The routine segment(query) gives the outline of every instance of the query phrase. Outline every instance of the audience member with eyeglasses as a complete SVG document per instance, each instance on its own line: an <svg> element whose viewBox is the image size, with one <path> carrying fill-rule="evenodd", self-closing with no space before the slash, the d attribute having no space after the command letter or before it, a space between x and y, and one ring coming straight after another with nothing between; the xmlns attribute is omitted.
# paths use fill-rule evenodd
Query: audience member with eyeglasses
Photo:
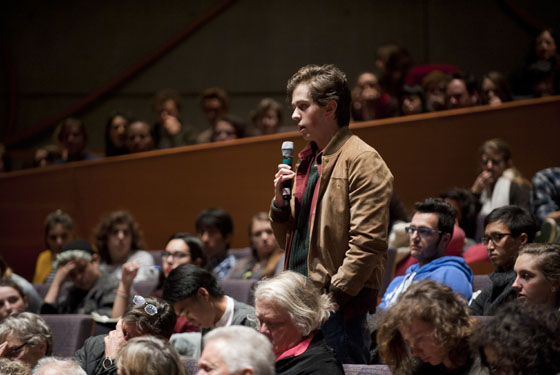
<svg viewBox="0 0 560 375"><path fill-rule="evenodd" d="M116 328L107 335L100 335L89 338L85 341L84 346L75 353L74 358L89 375L116 375L115 357L123 345L132 338L147 335L154 336L164 340L170 340L176 321L176 315L172 307L166 302L155 297L134 296L132 305L118 322Z"/></svg>
<svg viewBox="0 0 560 375"><path fill-rule="evenodd" d="M0 356L25 363L31 368L36 365L40 358L51 355L53 347L53 340L51 330L43 319L38 314L24 312L17 315L11 316L4 320L0 326Z"/></svg>
<svg viewBox="0 0 560 375"><path fill-rule="evenodd" d="M395 277L388 287L379 306L383 310L390 308L397 300L400 295L406 291L409 286L418 281L426 279L442 282L450 287L468 301L472 294L472 283L473 275L463 258L455 256L445 256L444 252L452 237L455 223L456 212L452 207L440 198L429 198L415 205L415 211L410 224L406 229L409 239L411 255L418 260L418 264L414 264L408 268L405 275Z"/></svg>
<svg viewBox="0 0 560 375"><path fill-rule="evenodd" d="M526 244L534 241L536 230L536 222L529 212L519 206L506 206L493 210L485 219L485 233L482 237L482 242L486 247L490 259L496 270L489 275L491 283L480 292L476 293L469 305L470 315L493 315L498 307L511 300L515 299L515 290L511 287L515 279L514 265L519 252Z"/></svg>
<svg viewBox="0 0 560 375"><path fill-rule="evenodd" d="M152 295L159 297L162 295L162 288L165 280L171 271L180 265L185 264L194 264L201 267L206 266L206 257L202 249L202 244L200 240L191 234L183 232L179 232L172 235L168 241L162 254L162 268L159 274L159 281ZM122 276L116 294L117 294L113 308L112 317L117 318L123 315L128 305L134 281L140 267L135 261L124 265L122 271ZM188 332L196 332L200 331L199 327L189 322L186 317L178 316L177 323L173 333Z"/></svg>

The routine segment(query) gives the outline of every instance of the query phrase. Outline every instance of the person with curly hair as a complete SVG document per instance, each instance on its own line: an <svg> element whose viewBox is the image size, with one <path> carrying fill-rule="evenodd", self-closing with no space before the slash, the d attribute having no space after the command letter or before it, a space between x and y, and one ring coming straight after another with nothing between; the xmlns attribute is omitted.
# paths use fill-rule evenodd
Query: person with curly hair
<svg viewBox="0 0 560 375"><path fill-rule="evenodd" d="M557 308L557 310L560 306L560 245L554 244L545 244L534 243L525 246L520 252L514 266L514 270L516 274L516 278L512 286L516 293L519 301L530 304L539 304Z"/></svg>
<svg viewBox="0 0 560 375"><path fill-rule="evenodd" d="M94 236L95 245L101 259L100 270L120 280L122 273L122 264L134 262L139 266L139 270L134 281L156 280L158 276L157 270L154 267L154 260L151 254L140 249L145 248L145 246L139 224L135 220L133 216L127 211L115 211L104 216L96 229Z"/></svg>
<svg viewBox="0 0 560 375"><path fill-rule="evenodd" d="M471 338L471 345L474 351L479 351L483 363L495 374L522 375L553 375L560 372L560 316L557 311L540 305L532 305L519 303L515 301L501 307L494 317L475 329Z"/></svg>
<svg viewBox="0 0 560 375"><path fill-rule="evenodd" d="M474 353L469 350L469 340L473 323L463 300L450 288L440 283L429 280L424 280L409 287L405 293L401 295L397 303L381 316L377 337L379 352L383 362L387 364L393 374L481 374L480 358Z"/></svg>

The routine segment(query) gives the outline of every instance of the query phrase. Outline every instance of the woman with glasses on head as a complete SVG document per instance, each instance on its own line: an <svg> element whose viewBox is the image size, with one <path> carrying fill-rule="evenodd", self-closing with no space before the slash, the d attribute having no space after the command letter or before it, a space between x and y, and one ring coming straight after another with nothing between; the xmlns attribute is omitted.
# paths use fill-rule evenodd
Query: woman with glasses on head
<svg viewBox="0 0 560 375"><path fill-rule="evenodd" d="M0 357L4 357L22 362L29 366L30 368L34 367L41 358L51 355L53 346L53 342L51 330L43 319L39 315L27 312L23 312L18 315L11 316L4 320L0 326Z"/></svg>
<svg viewBox="0 0 560 375"><path fill-rule="evenodd" d="M152 294L159 297L162 293L162 287L164 282L171 271L180 265L185 264L193 264L202 267L206 267L206 257L202 249L202 245L199 239L186 232L179 232L172 235L168 241L162 254L162 268L159 273L159 281L155 291ZM128 263L123 266L121 281L117 290L117 296L113 307L112 316L115 318L120 317L125 312L134 282L140 266L136 262ZM200 330L198 326L189 323L187 317L178 317L174 333L187 332L197 332Z"/></svg>
<svg viewBox="0 0 560 375"><path fill-rule="evenodd" d="M130 307L118 322L116 328L107 335L100 335L88 338L85 342L83 347L76 352L73 359L85 370L88 375L117 375L117 370L115 363L115 359L120 349L132 338L141 336L150 335L165 340L170 340L176 321L176 315L172 307L163 300L153 297L135 296Z"/></svg>
<svg viewBox="0 0 560 375"><path fill-rule="evenodd" d="M514 266L516 278L512 286L516 293L518 301L529 304L545 305L557 309L560 307L560 245L554 244L542 244L537 243L526 245L520 252Z"/></svg>

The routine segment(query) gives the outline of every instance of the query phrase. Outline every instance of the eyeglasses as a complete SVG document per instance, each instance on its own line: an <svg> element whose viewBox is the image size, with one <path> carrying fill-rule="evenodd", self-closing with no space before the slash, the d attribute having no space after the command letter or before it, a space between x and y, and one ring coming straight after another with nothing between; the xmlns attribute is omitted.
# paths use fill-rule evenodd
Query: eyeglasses
<svg viewBox="0 0 560 375"><path fill-rule="evenodd" d="M24 343L16 347L11 348L7 348L7 349L4 354L4 357L9 358L13 358L18 356L26 345L29 343L25 342Z"/></svg>
<svg viewBox="0 0 560 375"><path fill-rule="evenodd" d="M413 236L414 232L418 232L419 236L425 238L429 236L434 233L437 233L441 235L443 232L439 230L437 230L425 227L407 226L406 228L405 226L405 231L408 236Z"/></svg>
<svg viewBox="0 0 560 375"><path fill-rule="evenodd" d="M494 232L489 235L485 235L481 237L481 241L486 247L491 239L495 246L498 242L499 242L505 237L509 235L510 237L513 233L506 233Z"/></svg>
<svg viewBox="0 0 560 375"><path fill-rule="evenodd" d="M190 256L190 254L178 251L176 252L172 252L164 251L161 256L163 260L164 259L167 259L165 258L171 257L175 260L180 260Z"/></svg>
<svg viewBox="0 0 560 375"><path fill-rule="evenodd" d="M153 316L158 312L157 308L152 304L147 303L144 297L139 295L135 295L133 299L133 303L137 306L145 306L144 310L148 315Z"/></svg>

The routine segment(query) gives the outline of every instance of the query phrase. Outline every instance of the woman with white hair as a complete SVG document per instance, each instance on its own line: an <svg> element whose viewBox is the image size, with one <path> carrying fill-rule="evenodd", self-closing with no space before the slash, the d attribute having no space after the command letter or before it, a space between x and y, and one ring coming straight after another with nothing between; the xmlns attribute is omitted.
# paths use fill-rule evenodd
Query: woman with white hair
<svg viewBox="0 0 560 375"><path fill-rule="evenodd" d="M300 274L286 270L273 278L260 281L255 290L255 304L259 331L271 341L276 360L276 371L277 375L288 374L315 374L344 375L343 367L336 359L332 350L327 346L319 329L328 318L333 310L333 304L329 296L320 292L307 278Z"/></svg>
<svg viewBox="0 0 560 375"><path fill-rule="evenodd" d="M204 350L198 363L200 368L196 375L216 374L225 375L231 374L254 375L275 375L274 361L275 359L271 344L267 338L252 328L244 326L230 326L228 327L221 327L213 330L204 336Z"/></svg>
<svg viewBox="0 0 560 375"><path fill-rule="evenodd" d="M178 355L169 342L153 336L141 336L129 340L126 345L121 348L116 359L116 365L118 369L118 375L158 375L162 374L171 375L185 375L184 369Z"/></svg>
<svg viewBox="0 0 560 375"><path fill-rule="evenodd" d="M38 314L24 312L17 315L11 316L5 319L0 325L0 357L5 357L11 359L18 360L26 364L30 367L34 367L41 358L51 355L53 346L53 342L51 330L43 319Z"/></svg>

